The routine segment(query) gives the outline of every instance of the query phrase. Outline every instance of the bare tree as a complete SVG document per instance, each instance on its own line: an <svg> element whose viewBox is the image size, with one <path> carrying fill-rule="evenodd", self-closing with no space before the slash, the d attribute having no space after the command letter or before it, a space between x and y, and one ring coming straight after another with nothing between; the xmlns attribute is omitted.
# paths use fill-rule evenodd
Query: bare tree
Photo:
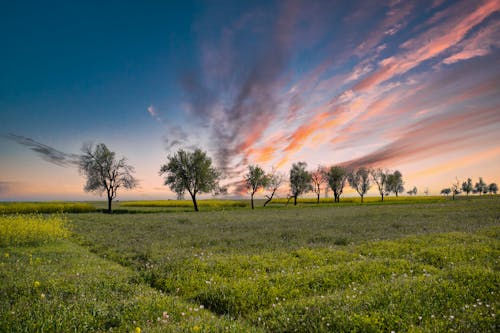
<svg viewBox="0 0 500 333"><path fill-rule="evenodd" d="M411 196L414 195L416 195L418 190L417 191L417 187L415 185L411 190L407 191L407 194Z"/></svg>
<svg viewBox="0 0 500 333"><path fill-rule="evenodd" d="M347 180L347 173L346 169L340 166L333 166L328 169L326 174L327 180L329 186L332 190L334 194L334 202L340 202L340 197L343 192L343 189Z"/></svg>
<svg viewBox="0 0 500 333"><path fill-rule="evenodd" d="M192 199L195 211L199 211L196 199L197 193L207 193L215 191L220 191L219 182L221 175L219 171L214 167L212 167L212 161L201 149L195 149L193 153L180 149L178 152L167 157L168 162L160 167L160 175L165 175L165 185L169 186L171 190L178 194L182 194L187 190Z"/></svg>
<svg viewBox="0 0 500 333"><path fill-rule="evenodd" d="M387 182L390 171L381 169L382 168L379 168L370 170L371 175L373 180L377 186L377 188L381 196L381 201L384 201L384 196L386 189Z"/></svg>
<svg viewBox="0 0 500 333"><path fill-rule="evenodd" d="M131 189L136 187L138 183L136 179L132 176L134 169L132 166L128 165L125 156L117 161L115 152L110 151L105 144L101 143L94 148L92 144L85 144L82 149L83 155L80 156L79 163L79 167L80 173L84 174L88 179L84 188L85 192L94 192L100 195L106 191L108 202L108 207L107 212L112 214L112 200L116 198L118 189L122 187L127 189Z"/></svg>
<svg viewBox="0 0 500 333"><path fill-rule="evenodd" d="M424 191L424 195L427 196L428 196L429 192L428 188L426 186L426 189Z"/></svg>
<svg viewBox="0 0 500 333"><path fill-rule="evenodd" d="M363 204L363 200L364 196L370 188L370 179L369 174L370 176L368 169L362 167L348 174L348 181L351 187L355 189L361 197L361 201Z"/></svg>
<svg viewBox="0 0 500 333"><path fill-rule="evenodd" d="M320 199L321 187L323 183L325 183L326 179L325 168L321 166L318 166L316 170L311 172L311 179L313 187L313 191L316 193L317 197L317 202L319 205Z"/></svg>
<svg viewBox="0 0 500 333"><path fill-rule="evenodd" d="M250 192L251 196L251 208L254 209L254 196L257 191L261 188L267 187L269 181L268 177L262 168L257 165L248 165L248 174L245 175L245 183L247 188Z"/></svg>
<svg viewBox="0 0 500 333"><path fill-rule="evenodd" d="M457 183L452 184L451 191L452 195L452 199L455 200L455 196L461 193L460 188L460 183L457 177L456 182Z"/></svg>
<svg viewBox="0 0 500 333"><path fill-rule="evenodd" d="M310 173L306 170L307 166L307 162L299 162L293 164L290 173L290 181L291 193L294 199L294 205L298 204L297 203L297 197L302 194L308 192L312 190L311 177Z"/></svg>
<svg viewBox="0 0 500 333"><path fill-rule="evenodd" d="M269 181L267 187L267 189L272 192L266 196L267 200L264 203L264 207L271 202L276 192L283 183L286 177L282 174L277 172L273 169L269 175L268 173L268 177Z"/></svg>

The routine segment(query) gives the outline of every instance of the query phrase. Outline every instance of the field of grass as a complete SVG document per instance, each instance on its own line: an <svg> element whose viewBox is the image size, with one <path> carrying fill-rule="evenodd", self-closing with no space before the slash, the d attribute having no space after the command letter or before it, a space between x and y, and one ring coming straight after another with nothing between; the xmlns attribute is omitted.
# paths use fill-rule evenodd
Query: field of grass
<svg viewBox="0 0 500 333"><path fill-rule="evenodd" d="M73 234L69 239L57 239L37 245L1 245L0 250L0 331L13 332L52 331L115 331L132 332L139 326L143 332L173 331L300 332L435 332L439 331L494 332L499 330L500 240L500 196L421 202L407 200L405 204L347 205L312 205L304 203L299 207L251 210L246 207L223 210L145 214L67 214L68 226Z"/></svg>

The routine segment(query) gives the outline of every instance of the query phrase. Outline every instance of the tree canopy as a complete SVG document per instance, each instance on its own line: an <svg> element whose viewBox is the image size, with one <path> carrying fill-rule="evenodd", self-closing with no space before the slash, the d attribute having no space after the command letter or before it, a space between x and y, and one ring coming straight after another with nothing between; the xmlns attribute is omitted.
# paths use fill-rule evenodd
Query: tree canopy
<svg viewBox="0 0 500 333"><path fill-rule="evenodd" d="M294 199L294 205L298 204L297 203L297 197L302 194L311 191L313 188L311 184L312 179L311 178L311 174L306 170L307 166L307 162L299 162L293 164L290 173L290 182L291 192Z"/></svg>
<svg viewBox="0 0 500 333"><path fill-rule="evenodd" d="M248 172L245 176L244 181L245 179L245 184L251 195L251 208L254 209L254 196L257 191L261 188L265 188L268 184L270 179L269 177L261 167L257 165L248 165Z"/></svg>
<svg viewBox="0 0 500 333"><path fill-rule="evenodd" d="M351 187L357 191L361 198L362 203L364 196L370 188L370 179L369 174L370 176L369 170L363 167L361 167L355 171L348 173L348 181Z"/></svg>

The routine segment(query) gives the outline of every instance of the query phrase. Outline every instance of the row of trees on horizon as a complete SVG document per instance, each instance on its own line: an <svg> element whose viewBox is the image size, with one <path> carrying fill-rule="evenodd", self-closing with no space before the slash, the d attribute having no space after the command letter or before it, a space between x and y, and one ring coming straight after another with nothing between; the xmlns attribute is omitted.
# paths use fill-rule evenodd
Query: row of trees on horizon
<svg viewBox="0 0 500 333"><path fill-rule="evenodd" d="M308 192L315 192L319 204L321 191L323 186L325 191L332 190L334 197L334 202L340 202L340 198L347 183L359 194L362 202L369 189L374 185L378 191L383 202L384 197L393 193L397 196L405 191L402 173L398 170L394 171L386 169L361 167L352 169L339 165L328 167L318 166L314 171L307 171L307 162L298 162L293 164L289 172L288 182L290 186L290 191L287 197L289 202L293 197L296 206L298 197ZM161 165L159 173L164 176L164 183L181 199L187 191L192 200L195 211L198 211L197 196L202 193L211 193L215 195L227 193L227 189L219 185L223 175L212 163L211 158L203 151L197 148L193 151L186 151L181 149L172 155L167 156L167 163ZM93 192L99 195L106 193L108 201L108 212L112 213L112 201L116 196L119 188L131 189L137 186L138 182L133 175L135 169L128 164L126 158L117 159L116 154L108 149L104 143L94 146L88 143L82 148L83 154L79 159L79 170L87 179L84 189L87 192ZM241 189L246 189L250 194L251 208L255 209L254 196L259 190L267 190L265 206L270 203L278 190L286 181L286 175L278 172L274 169L267 174L259 165L248 165L248 171L239 184ZM468 194L476 188L481 189L480 193L484 193L484 186L496 194L497 189L496 184L492 183L487 187L481 177L479 183L483 185L477 186L468 191L464 187L466 183L472 187L472 182L470 178L461 187ZM457 182L450 192L454 196L460 193ZM417 195L417 188L414 187L406 193L412 195ZM427 190L423 193L428 194Z"/></svg>

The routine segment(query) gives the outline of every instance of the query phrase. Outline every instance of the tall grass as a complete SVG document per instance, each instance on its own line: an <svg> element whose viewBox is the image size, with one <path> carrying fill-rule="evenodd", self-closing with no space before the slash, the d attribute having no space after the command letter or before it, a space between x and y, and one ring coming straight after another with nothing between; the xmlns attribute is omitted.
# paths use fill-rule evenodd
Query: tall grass
<svg viewBox="0 0 500 333"><path fill-rule="evenodd" d="M67 220L61 215L54 215L46 216L32 214L34 215L8 215L0 216L0 246L38 245L40 245L54 240L67 237L69 233L65 226Z"/></svg>
<svg viewBox="0 0 500 333"><path fill-rule="evenodd" d="M96 208L92 205L87 203L80 203L58 202L4 202L0 204L0 214L17 214L40 213L50 214L51 213L76 213L95 212Z"/></svg>

